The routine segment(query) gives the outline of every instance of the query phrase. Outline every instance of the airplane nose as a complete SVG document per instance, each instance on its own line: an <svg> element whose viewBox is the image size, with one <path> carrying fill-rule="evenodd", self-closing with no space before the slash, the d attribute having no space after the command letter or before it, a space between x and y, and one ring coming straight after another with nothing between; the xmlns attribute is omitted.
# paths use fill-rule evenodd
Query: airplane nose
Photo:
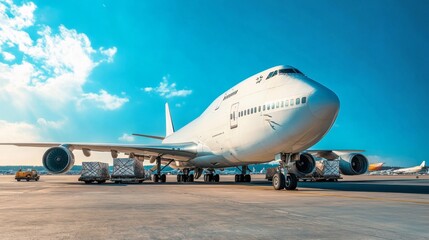
<svg viewBox="0 0 429 240"><path fill-rule="evenodd" d="M320 86L316 90L310 97L308 103L310 110L315 117L322 120L335 118L334 117L337 115L340 105L338 97L335 93L326 87Z"/></svg>

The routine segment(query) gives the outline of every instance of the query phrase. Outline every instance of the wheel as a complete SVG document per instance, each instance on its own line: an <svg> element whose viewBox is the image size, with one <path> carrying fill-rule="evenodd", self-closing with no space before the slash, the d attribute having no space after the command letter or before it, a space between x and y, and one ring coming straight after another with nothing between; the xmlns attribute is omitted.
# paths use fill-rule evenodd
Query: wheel
<svg viewBox="0 0 429 240"><path fill-rule="evenodd" d="M295 190L297 186L297 182L298 182L296 177L295 174L288 174L285 184L285 188L288 190Z"/></svg>
<svg viewBox="0 0 429 240"><path fill-rule="evenodd" d="M237 173L235 176L235 182L239 182L239 175Z"/></svg>
<svg viewBox="0 0 429 240"><path fill-rule="evenodd" d="M278 173L274 174L272 181L273 186L275 190L281 190L285 188L285 184L284 175L281 173Z"/></svg>
<svg viewBox="0 0 429 240"><path fill-rule="evenodd" d="M102 184L106 182L105 180L101 180L96 182L99 184Z"/></svg>
<svg viewBox="0 0 429 240"><path fill-rule="evenodd" d="M213 176L213 181L215 182L219 182L220 178L219 174L217 174Z"/></svg>
<svg viewBox="0 0 429 240"><path fill-rule="evenodd" d="M244 174L240 174L238 178L239 180L239 182L245 182L245 175Z"/></svg>
<svg viewBox="0 0 429 240"><path fill-rule="evenodd" d="M251 176L249 174L245 174L247 175L244 175L244 182L251 182Z"/></svg>
<svg viewBox="0 0 429 240"><path fill-rule="evenodd" d="M177 177L177 182L181 182L181 175L178 174Z"/></svg>
<svg viewBox="0 0 429 240"><path fill-rule="evenodd" d="M89 184L93 181L85 181L84 180L85 184Z"/></svg>
<svg viewBox="0 0 429 240"><path fill-rule="evenodd" d="M19 182L22 180L20 179L15 179Z"/></svg>
<svg viewBox="0 0 429 240"><path fill-rule="evenodd" d="M139 184L143 183L143 180L139 180L138 183L141 183Z"/></svg>
<svg viewBox="0 0 429 240"><path fill-rule="evenodd" d="M154 174L153 177L153 182L157 183L159 180L159 175L158 174Z"/></svg>
<svg viewBox="0 0 429 240"><path fill-rule="evenodd" d="M160 180L161 182L165 183L166 181L166 175L164 174L162 174Z"/></svg>
<svg viewBox="0 0 429 240"><path fill-rule="evenodd" d="M35 181L39 181L40 177L38 176L35 180Z"/></svg>
<svg viewBox="0 0 429 240"><path fill-rule="evenodd" d="M188 177L188 182L194 182L194 174L190 174Z"/></svg>

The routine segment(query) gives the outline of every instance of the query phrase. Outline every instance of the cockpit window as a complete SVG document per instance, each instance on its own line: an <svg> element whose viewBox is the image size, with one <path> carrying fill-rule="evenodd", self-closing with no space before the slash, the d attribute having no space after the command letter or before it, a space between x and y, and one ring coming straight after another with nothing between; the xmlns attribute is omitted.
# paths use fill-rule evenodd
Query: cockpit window
<svg viewBox="0 0 429 240"><path fill-rule="evenodd" d="M286 69L281 69L279 70L279 74L287 74L296 73L301 74L303 73L298 70L299 69L292 68L288 68Z"/></svg>
<svg viewBox="0 0 429 240"><path fill-rule="evenodd" d="M276 71L274 71L270 73L269 74L266 79L266 80L272 77L273 77L278 74L278 73L277 69Z"/></svg>

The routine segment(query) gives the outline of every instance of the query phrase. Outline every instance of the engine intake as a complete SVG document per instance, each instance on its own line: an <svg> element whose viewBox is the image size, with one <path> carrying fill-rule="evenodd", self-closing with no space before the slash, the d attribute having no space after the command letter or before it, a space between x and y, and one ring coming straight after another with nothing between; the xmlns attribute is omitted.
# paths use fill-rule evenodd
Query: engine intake
<svg viewBox="0 0 429 240"><path fill-rule="evenodd" d="M74 155L68 148L61 146L57 147L53 147L47 150L43 156L43 165L49 172L57 174L62 173L64 173L68 171L73 167L74 163Z"/></svg>
<svg viewBox="0 0 429 240"><path fill-rule="evenodd" d="M351 153L353 154L348 154L340 157L340 170L342 174L347 175L358 175L366 173L368 169L369 164L367 159L364 155L356 153Z"/></svg>
<svg viewBox="0 0 429 240"><path fill-rule="evenodd" d="M289 170L291 172L298 176L296 177L301 177L310 174L314 172L316 164L314 159L312 155L307 153L302 153L304 154L300 154L300 159L294 162L290 165Z"/></svg>

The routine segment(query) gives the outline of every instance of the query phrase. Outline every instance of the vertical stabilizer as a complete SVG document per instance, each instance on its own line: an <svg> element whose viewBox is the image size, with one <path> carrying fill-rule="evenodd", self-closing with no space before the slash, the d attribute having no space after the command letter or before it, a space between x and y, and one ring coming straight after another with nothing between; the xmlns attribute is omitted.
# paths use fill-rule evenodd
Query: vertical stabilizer
<svg viewBox="0 0 429 240"><path fill-rule="evenodd" d="M425 161L423 161L420 166L423 167L425 167Z"/></svg>
<svg viewBox="0 0 429 240"><path fill-rule="evenodd" d="M166 122L166 137L172 134L173 132L174 134L174 128L170 113L170 111L168 103L166 103L165 106Z"/></svg>

